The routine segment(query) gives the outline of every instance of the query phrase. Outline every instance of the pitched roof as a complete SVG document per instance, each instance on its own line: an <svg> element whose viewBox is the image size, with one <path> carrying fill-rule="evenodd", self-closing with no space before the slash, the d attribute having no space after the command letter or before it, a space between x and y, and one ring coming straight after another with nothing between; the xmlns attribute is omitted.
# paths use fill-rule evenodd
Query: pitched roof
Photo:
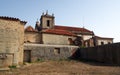
<svg viewBox="0 0 120 75"><path fill-rule="evenodd" d="M80 32L85 34L86 33L93 34L93 32L88 30L84 28L71 27L65 26L54 26L54 28L52 29L46 29L41 32L52 34L62 35L75 36L77 35L73 33L75 32ZM30 32L38 32L31 26L27 26L29 27L26 27L25 31Z"/></svg>
<svg viewBox="0 0 120 75"><path fill-rule="evenodd" d="M25 32L37 32L32 26L28 26L25 28Z"/></svg>
<svg viewBox="0 0 120 75"><path fill-rule="evenodd" d="M77 36L73 33L65 30L53 29L47 29L42 32L44 33L54 34L61 35L73 36Z"/></svg>
<svg viewBox="0 0 120 75"><path fill-rule="evenodd" d="M72 27L64 26L59 26L57 25L53 27L56 29L64 30L71 31L79 32L88 33L93 33L93 32L85 28Z"/></svg>
<svg viewBox="0 0 120 75"><path fill-rule="evenodd" d="M108 39L113 40L115 38L111 38L105 37L95 36L95 38L102 39Z"/></svg>
<svg viewBox="0 0 120 75"><path fill-rule="evenodd" d="M18 18L16 18L5 16L0 16L0 19L8 20L15 21L20 21L22 23L26 24L27 22L26 21L22 21Z"/></svg>

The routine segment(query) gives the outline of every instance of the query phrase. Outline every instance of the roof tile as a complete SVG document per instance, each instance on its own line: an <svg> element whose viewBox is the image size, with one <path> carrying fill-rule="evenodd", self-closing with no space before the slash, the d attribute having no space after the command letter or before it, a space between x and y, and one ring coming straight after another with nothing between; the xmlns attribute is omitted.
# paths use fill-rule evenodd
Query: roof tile
<svg viewBox="0 0 120 75"><path fill-rule="evenodd" d="M65 30L53 29L47 29L42 32L47 33L60 35L64 35L73 36L77 36L71 32Z"/></svg>
<svg viewBox="0 0 120 75"><path fill-rule="evenodd" d="M64 26L57 26L57 25L53 28L57 29L70 31L75 31L82 32L93 33L93 32L85 28L72 27Z"/></svg>
<svg viewBox="0 0 120 75"><path fill-rule="evenodd" d="M20 21L22 23L26 24L28 22L24 21L22 21L18 18L15 18L6 16L0 16L0 19L9 20L16 21Z"/></svg>
<svg viewBox="0 0 120 75"><path fill-rule="evenodd" d="M111 38L105 37L95 36L95 38L102 39L110 39L110 40L115 38Z"/></svg>
<svg viewBox="0 0 120 75"><path fill-rule="evenodd" d="M38 32L31 26L29 26L25 28L25 31L28 32Z"/></svg>

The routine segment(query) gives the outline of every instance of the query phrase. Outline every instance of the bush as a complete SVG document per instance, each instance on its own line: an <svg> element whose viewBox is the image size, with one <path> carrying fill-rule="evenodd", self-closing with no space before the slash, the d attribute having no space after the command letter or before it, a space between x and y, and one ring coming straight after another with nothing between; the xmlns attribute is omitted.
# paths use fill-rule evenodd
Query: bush
<svg viewBox="0 0 120 75"><path fill-rule="evenodd" d="M42 59L38 58L37 61L40 62L44 62L44 59Z"/></svg>
<svg viewBox="0 0 120 75"><path fill-rule="evenodd" d="M16 66L15 65L11 65L11 66L8 67L10 68L16 68Z"/></svg>

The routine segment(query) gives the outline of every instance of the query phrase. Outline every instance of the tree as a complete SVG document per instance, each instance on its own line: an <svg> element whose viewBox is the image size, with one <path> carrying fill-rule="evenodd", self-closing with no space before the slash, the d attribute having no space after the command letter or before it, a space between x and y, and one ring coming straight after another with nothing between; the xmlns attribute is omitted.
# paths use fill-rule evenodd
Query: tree
<svg viewBox="0 0 120 75"><path fill-rule="evenodd" d="M74 44L77 46L82 46L82 40L81 42L82 38L80 37L76 37L75 41L74 39Z"/></svg>

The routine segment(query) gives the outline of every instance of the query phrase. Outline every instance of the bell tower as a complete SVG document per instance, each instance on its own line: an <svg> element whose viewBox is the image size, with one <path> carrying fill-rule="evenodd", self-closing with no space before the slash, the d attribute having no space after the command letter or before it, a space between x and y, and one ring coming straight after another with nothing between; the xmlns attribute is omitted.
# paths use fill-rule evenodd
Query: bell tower
<svg viewBox="0 0 120 75"><path fill-rule="evenodd" d="M50 29L54 28L54 17L55 19L54 14L50 15L49 15L47 10L45 14L43 13L40 19L40 21L42 29Z"/></svg>

